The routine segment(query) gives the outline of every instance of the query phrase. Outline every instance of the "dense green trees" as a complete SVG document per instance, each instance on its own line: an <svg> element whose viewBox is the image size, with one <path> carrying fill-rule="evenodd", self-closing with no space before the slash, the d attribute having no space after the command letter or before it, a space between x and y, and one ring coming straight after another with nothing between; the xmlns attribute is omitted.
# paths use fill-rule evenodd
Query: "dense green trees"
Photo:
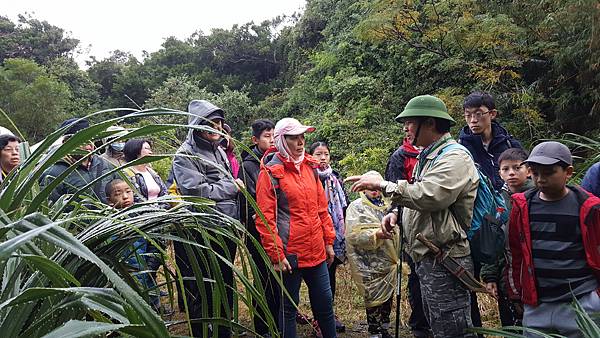
<svg viewBox="0 0 600 338"><path fill-rule="evenodd" d="M107 59L90 61L87 71L77 70L69 57L78 41L64 35L61 29L32 18L20 17L18 25L0 17L0 61L13 56L25 57L39 63L55 80L67 85L70 97L63 113L80 115L95 109L115 107L146 108L158 105L184 110L189 98L229 98L220 104L230 107L229 115L237 134L246 129L253 118L260 116L276 119L290 115L320 126L313 138L328 139L334 148L334 158L342 163L344 170L355 171L381 167L382 158L393 149L402 131L392 119L412 96L427 93L439 95L446 101L456 119L461 120L461 100L470 91L477 89L489 91L496 95L502 120L517 137L528 143L566 132L595 133L600 117L600 34L600 8L594 0L493 1L489 0L439 0L435 1L375 0L309 0L302 16L282 17L256 24L250 23L204 33L199 31L186 39L167 38L160 49L138 60L126 52L116 51Z"/></svg>
<svg viewBox="0 0 600 338"><path fill-rule="evenodd" d="M388 156L402 138L402 127L393 120L412 96L431 93L443 98L460 127L462 123L461 99L474 89L488 90L496 96L502 122L527 145L573 131L590 137L569 136L568 144L586 158L586 166L599 159L598 125L600 113L600 6L596 0L539 0L519 1L495 0L309 0L302 15L196 33L186 39L167 38L160 49L138 60L127 52L115 51L105 60L91 59L86 70L80 69L72 58L79 42L45 21L23 16L15 23L0 15L0 107L30 142L47 137L63 119L103 109L160 107L185 110L190 99L207 99L224 108L235 135L247 139L249 122L258 117L277 119L290 115L318 127L308 141L323 139L330 143L335 166L345 174L361 173L370 169L382 171ZM178 222L158 222L162 219L177 220L201 232L206 244L221 245L214 227L204 227L207 214L191 214L182 208L139 215L116 214L105 205L94 211L80 206L71 214L45 204L48 191L40 191L36 179L46 167L82 144L100 136L109 124L136 124L135 135L159 138L155 150L172 152L187 129L159 123L186 123L182 114L153 111L100 123L116 113L96 114L90 118L97 123L84 134L74 137L48 157L41 156L57 133L4 182L0 194L2 221L0 266L5 276L14 276L3 282L0 328L14 336L36 336L54 331L57 335L86 328L97 334L115 330L132 335L166 335L166 326L137 295L147 296L149 291L138 288L116 256L143 231L153 239L176 239L183 234ZM266 306L249 278L252 262L238 271L240 297L251 309L251 298L258 298ZM170 167L169 156L154 156L160 172L165 177ZM75 239L64 228L83 229ZM204 201L186 201L204 209ZM11 127L0 115L0 125ZM186 242L190 249L198 244Z"/></svg>
<svg viewBox="0 0 600 338"><path fill-rule="evenodd" d="M51 25L47 21L43 21L24 15L19 15L18 24L15 23L0 14L0 63L9 58L26 58L31 59L41 64L45 64L57 57L66 56L73 52L79 42L78 40L67 36L62 28Z"/></svg>
<svg viewBox="0 0 600 338"><path fill-rule="evenodd" d="M21 133L32 140L38 141L49 134L49 126L55 126L66 117L65 110L68 106L71 98L71 93L67 85L48 73L45 67L41 66L30 60L20 59L8 59L0 69L0 106L17 125ZM2 117L3 125L10 126L10 124Z"/></svg>

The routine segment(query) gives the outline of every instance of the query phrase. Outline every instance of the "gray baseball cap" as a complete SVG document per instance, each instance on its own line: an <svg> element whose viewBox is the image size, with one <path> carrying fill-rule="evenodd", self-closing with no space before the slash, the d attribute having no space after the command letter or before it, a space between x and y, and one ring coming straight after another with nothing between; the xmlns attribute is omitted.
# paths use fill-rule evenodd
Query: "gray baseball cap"
<svg viewBox="0 0 600 338"><path fill-rule="evenodd" d="M528 158L524 163L532 164L551 165L557 164L559 162L563 162L569 165L572 165L572 156L570 151L568 147L561 143L553 141L549 141L547 142L543 142L534 147L530 154Z"/></svg>

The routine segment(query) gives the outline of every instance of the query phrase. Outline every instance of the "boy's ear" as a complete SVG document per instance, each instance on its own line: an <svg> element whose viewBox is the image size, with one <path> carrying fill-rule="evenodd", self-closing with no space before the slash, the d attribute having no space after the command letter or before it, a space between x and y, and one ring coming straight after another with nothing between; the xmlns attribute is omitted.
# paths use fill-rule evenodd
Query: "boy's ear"
<svg viewBox="0 0 600 338"><path fill-rule="evenodd" d="M255 143L255 145L258 144L258 138L255 138L257 137L253 135L251 139L254 145Z"/></svg>
<svg viewBox="0 0 600 338"><path fill-rule="evenodd" d="M571 164L571 166L568 166L565 171L566 171L567 177L570 178L571 178L574 172L574 168Z"/></svg>
<svg viewBox="0 0 600 338"><path fill-rule="evenodd" d="M531 178L531 170L529 165L525 163L520 164L526 168L526 176L527 178Z"/></svg>

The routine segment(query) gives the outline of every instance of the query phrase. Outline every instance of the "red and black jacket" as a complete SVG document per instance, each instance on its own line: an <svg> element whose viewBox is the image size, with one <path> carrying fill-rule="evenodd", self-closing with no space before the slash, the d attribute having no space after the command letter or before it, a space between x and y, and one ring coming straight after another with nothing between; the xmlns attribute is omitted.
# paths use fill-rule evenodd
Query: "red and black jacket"
<svg viewBox="0 0 600 338"><path fill-rule="evenodd" d="M298 259L298 266L302 268L315 266L323 262L326 258L325 245L333 245L335 234L332 221L328 211L328 204L323 187L314 170L318 163L310 155L306 155L298 170L292 162L288 161L277 153L271 156L267 153L263 158L256 189L257 204L266 218L266 225L258 214L256 218L256 228L260 234L263 247L273 263L280 261L288 254L296 254Z"/></svg>
<svg viewBox="0 0 600 338"><path fill-rule="evenodd" d="M402 145L391 155L386 166L384 179L391 182L396 182L399 180L406 180L412 183L412 178L413 170L417 162L418 162L417 157L419 154L419 150L413 146L411 142L406 138L405 138Z"/></svg>
<svg viewBox="0 0 600 338"><path fill-rule="evenodd" d="M532 197L539 192L537 188L512 195L512 208L510 217L508 234L509 248L507 255L507 285L510 298L520 300L525 304L534 306L538 305L538 296L533 262L531 238L529 215L529 207ZM600 282L600 198L596 197L579 187L568 186L576 195L580 206L579 215L579 223L582 235L582 239L587 263L596 277Z"/></svg>

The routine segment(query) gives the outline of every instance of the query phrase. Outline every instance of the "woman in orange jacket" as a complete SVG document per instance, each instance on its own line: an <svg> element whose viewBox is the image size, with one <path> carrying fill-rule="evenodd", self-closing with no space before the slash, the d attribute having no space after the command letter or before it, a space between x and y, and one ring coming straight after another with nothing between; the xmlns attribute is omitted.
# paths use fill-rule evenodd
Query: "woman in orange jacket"
<svg viewBox="0 0 600 338"><path fill-rule="evenodd" d="M264 156L257 184L257 203L265 218L266 224L257 214L256 227L261 235L261 241L276 271L282 271L284 285L293 300L284 297L279 317L279 322L283 337L296 337L296 305L299 300L299 290L302 279L307 283L312 311L319 324L323 337L336 337L332 300L332 295L327 266L333 261L334 255L333 244L335 237L332 221L328 212L328 205L323 188L316 172L318 164L310 155L305 155L305 147L304 133L315 131L314 127L303 125L294 118L284 118L275 125L275 146Z"/></svg>

